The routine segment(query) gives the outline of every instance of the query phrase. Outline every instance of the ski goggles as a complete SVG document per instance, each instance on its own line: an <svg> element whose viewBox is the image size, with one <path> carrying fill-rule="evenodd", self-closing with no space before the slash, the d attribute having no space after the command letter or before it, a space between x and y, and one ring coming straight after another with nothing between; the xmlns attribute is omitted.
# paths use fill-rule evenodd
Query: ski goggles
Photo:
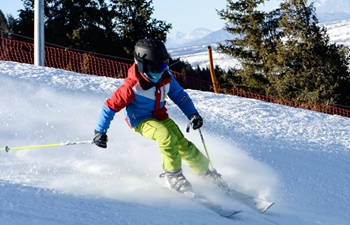
<svg viewBox="0 0 350 225"><path fill-rule="evenodd" d="M153 63L150 67L149 69L148 67L148 73L155 74L162 74L168 67L169 60L164 60L166 61L163 61L159 63Z"/></svg>
<svg viewBox="0 0 350 225"><path fill-rule="evenodd" d="M168 60L166 60L159 63L154 63L151 65L147 66L148 69L147 72L144 73L148 79L152 81L153 83L157 83L159 81L162 76L164 72L168 67Z"/></svg>

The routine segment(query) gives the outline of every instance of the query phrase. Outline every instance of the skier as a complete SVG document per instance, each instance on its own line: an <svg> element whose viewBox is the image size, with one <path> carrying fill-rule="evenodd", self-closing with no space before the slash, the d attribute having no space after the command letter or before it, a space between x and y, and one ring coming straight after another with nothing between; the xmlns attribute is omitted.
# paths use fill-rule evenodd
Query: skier
<svg viewBox="0 0 350 225"><path fill-rule="evenodd" d="M98 147L107 148L107 131L116 112L124 108L125 114L125 119L129 126L136 132L147 138L157 141L162 160L162 166L165 172L160 175L160 177L165 177L168 182L171 189L181 193L192 190L192 186L182 173L182 160L186 163L195 174L202 175L209 178L214 182L222 176L215 171L208 170L209 161L198 149L193 143L186 139L174 121L168 116L165 98L167 95L178 106L191 122L192 127L195 131L203 125L203 121L189 96L175 79L168 66L169 55L165 46L161 41L150 39L141 39L136 44L134 48L134 63L128 70L128 75L124 82L104 103L102 107L95 130L95 134L93 141Z"/></svg>

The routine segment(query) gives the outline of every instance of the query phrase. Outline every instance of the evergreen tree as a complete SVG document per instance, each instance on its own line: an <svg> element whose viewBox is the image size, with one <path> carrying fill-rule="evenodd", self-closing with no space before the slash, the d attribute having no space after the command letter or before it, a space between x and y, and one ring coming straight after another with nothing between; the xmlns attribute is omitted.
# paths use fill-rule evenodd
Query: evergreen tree
<svg viewBox="0 0 350 225"><path fill-rule="evenodd" d="M222 52L233 56L239 60L241 67L235 70L232 74L237 79L230 79L227 73L224 80L233 80L241 83L239 85L245 89L284 99L302 101L313 103L325 102L349 105L349 97L344 92L349 87L349 54L348 49L341 45L331 44L325 28L319 28L313 5L306 5L307 0L290 0L280 4L281 7L270 12L262 12L257 10L258 4L263 4L265 0L240 0L235 2L228 0L228 8L218 12L222 19L228 20L226 30L231 33L236 34L236 39L228 41L226 45L219 45L218 49Z"/></svg>
<svg viewBox="0 0 350 225"><path fill-rule="evenodd" d="M7 15L7 19L1 10L0 11L0 37L3 37L10 38L13 31L14 26L15 22L16 22L14 18L11 14Z"/></svg>
<svg viewBox="0 0 350 225"><path fill-rule="evenodd" d="M7 37L8 33L8 23L6 18L2 11L0 9L0 37Z"/></svg>
<svg viewBox="0 0 350 225"><path fill-rule="evenodd" d="M23 1L24 9L19 10L19 17L13 27L14 29L14 33L18 34L19 35L13 37L14 39L22 41L28 41L28 38L33 38L34 36L34 0L31 1L27 0L21 0Z"/></svg>
<svg viewBox="0 0 350 225"><path fill-rule="evenodd" d="M282 16L281 14L280 28L284 33L284 40L279 47L276 55L279 57L278 63L280 68L280 75L272 78L278 81L274 87L277 91L279 96L288 99L313 103L329 103L333 104L340 103L344 104L347 100L340 100L343 98L338 91L340 86L349 86L349 77L347 57L342 46L330 43L329 37L325 28L320 28L315 13L315 9L312 4L306 5L307 0L292 0L281 4Z"/></svg>
<svg viewBox="0 0 350 225"><path fill-rule="evenodd" d="M157 20L151 17L154 9L152 6L152 0L111 0L112 4L112 9L114 12L114 18L116 22L115 29L116 33L121 37L122 44L123 42L124 49L128 54L132 54L135 44L139 39L144 38L151 38L166 41L166 33L171 29L172 25L168 24L164 21Z"/></svg>
<svg viewBox="0 0 350 225"><path fill-rule="evenodd" d="M222 19L228 20L225 30L233 34L237 38L227 41L226 44L219 44L218 51L233 56L239 61L241 68L235 71L235 76L240 76L242 84L247 90L257 92L262 94L266 94L266 90L269 85L269 81L267 78L267 74L271 74L272 70L270 64L275 60L273 59L278 38L274 38L273 35L280 36L277 32L278 23L276 21L276 16L278 11L268 14L258 9L258 6L264 3L264 0L240 0L238 1L228 0L227 9L219 11L218 13Z"/></svg>
<svg viewBox="0 0 350 225"><path fill-rule="evenodd" d="M46 3L45 13L46 17L46 41L53 43L72 48L80 49L82 50L107 54L115 54L121 46L121 43L119 39L113 31L113 25L111 21L113 20L112 14L108 9L108 5L102 0L97 1L91 0L47 0Z"/></svg>
<svg viewBox="0 0 350 225"><path fill-rule="evenodd" d="M45 14L45 41L56 45L115 56L133 58L131 54L134 46L137 40L144 37L156 38L165 41L166 39L166 33L171 28L171 24L167 24L163 21L159 21L150 17L153 11L152 1L120 1L114 0L110 1L102 0L47 0L44 2ZM34 16L34 0L22 0L24 3L24 10L20 10L19 18L15 28L15 32L24 36L33 38Z"/></svg>

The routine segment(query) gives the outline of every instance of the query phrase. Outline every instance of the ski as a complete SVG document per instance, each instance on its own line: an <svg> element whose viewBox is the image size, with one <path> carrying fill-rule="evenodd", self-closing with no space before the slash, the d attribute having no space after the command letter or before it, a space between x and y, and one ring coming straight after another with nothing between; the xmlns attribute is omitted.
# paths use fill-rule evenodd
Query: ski
<svg viewBox="0 0 350 225"><path fill-rule="evenodd" d="M220 186L220 187L224 192L226 195L247 205L253 209L254 209L262 213L266 212L274 203L266 200L251 196L235 190L226 185L224 186Z"/></svg>
<svg viewBox="0 0 350 225"><path fill-rule="evenodd" d="M222 174L217 173L215 169L214 169L210 171L210 173L211 177L214 185L215 185L223 191L225 195L229 196L230 197L235 200L239 201L244 204L262 213L266 212L274 203L266 200L249 195L235 190L235 189L229 187L227 183L223 179L221 175Z"/></svg>
<svg viewBox="0 0 350 225"><path fill-rule="evenodd" d="M236 214L243 212L238 210L233 210L225 207L218 204L214 203L204 196L203 195L199 195L192 191L186 191L188 192L184 192L183 195L197 203L224 217L229 218Z"/></svg>

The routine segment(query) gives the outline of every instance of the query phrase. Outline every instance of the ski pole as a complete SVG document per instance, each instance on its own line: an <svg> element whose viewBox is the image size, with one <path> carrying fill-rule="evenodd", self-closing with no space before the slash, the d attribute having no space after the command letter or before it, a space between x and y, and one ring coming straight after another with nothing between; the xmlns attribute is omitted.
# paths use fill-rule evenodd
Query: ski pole
<svg viewBox="0 0 350 225"><path fill-rule="evenodd" d="M198 128L199 132L202 142L204 148L206 153L206 155L209 161L209 164L211 168L211 170L215 170L215 169L212 164L211 159L210 159L208 151L204 140L203 135L200 128Z"/></svg>
<svg viewBox="0 0 350 225"><path fill-rule="evenodd" d="M11 150L25 150L41 148L45 148L56 147L70 145L87 144L91 144L94 142L91 140L87 141L72 142L60 143L46 144L42 145L26 146L15 147L11 147L11 148L7 146L4 148L0 148L0 151L4 151L9 152Z"/></svg>
<svg viewBox="0 0 350 225"><path fill-rule="evenodd" d="M209 161L209 164L211 168L211 170L215 170L215 169L212 164L207 148L205 143L203 135L200 128L198 128L202 143L205 150L206 155ZM186 132L189 132L190 130L190 128L193 120L194 119L190 120L186 129Z"/></svg>

